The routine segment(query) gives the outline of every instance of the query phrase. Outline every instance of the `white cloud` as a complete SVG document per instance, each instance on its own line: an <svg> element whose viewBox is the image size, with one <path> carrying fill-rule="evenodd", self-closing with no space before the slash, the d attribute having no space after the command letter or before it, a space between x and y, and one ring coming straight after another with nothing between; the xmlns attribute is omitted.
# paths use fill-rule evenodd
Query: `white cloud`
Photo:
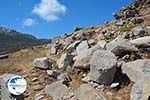
<svg viewBox="0 0 150 100"><path fill-rule="evenodd" d="M37 24L38 24L35 19L29 18L28 18L24 20L23 23L24 26L33 26Z"/></svg>
<svg viewBox="0 0 150 100"><path fill-rule="evenodd" d="M35 5L33 11L32 10L33 13L38 15L39 16L43 19L47 21L48 22L58 20L60 16L64 15L66 12L66 7L60 3L59 4L58 0L41 0L41 2L37 5Z"/></svg>

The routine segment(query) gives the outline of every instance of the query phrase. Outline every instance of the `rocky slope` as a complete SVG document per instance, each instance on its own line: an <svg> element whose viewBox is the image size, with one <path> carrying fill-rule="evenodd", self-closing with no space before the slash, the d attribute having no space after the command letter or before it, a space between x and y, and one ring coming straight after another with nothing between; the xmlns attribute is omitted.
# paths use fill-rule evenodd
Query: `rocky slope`
<svg viewBox="0 0 150 100"><path fill-rule="evenodd" d="M23 34L19 32L18 32L15 30L8 29L3 27L0 27L0 52L12 52L17 51L23 48L30 47L37 45L43 44L46 43L50 42L47 40L42 39L44 40L42 40L38 39L31 35L27 34Z"/></svg>
<svg viewBox="0 0 150 100"><path fill-rule="evenodd" d="M22 75L27 80L28 84L28 88L26 92L23 96L25 100L149 100L150 98L150 35L150 9L150 0L135 0L131 5L122 8L119 12L114 14L116 19L114 21L106 23L103 25L86 28L76 28L72 34L67 35L67 34L53 39L51 44L49 44L44 48L28 49L17 52L12 54L8 59L4 59L0 60L0 64L7 67L0 66L1 70L1 74L8 73ZM5 79L5 76L1 76L1 79ZM2 94L1 98L5 98Z"/></svg>

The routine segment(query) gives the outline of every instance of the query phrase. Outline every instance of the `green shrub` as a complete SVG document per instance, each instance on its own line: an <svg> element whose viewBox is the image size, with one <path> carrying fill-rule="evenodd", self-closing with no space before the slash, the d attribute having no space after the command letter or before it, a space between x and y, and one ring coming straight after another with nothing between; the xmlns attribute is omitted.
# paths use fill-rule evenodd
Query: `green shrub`
<svg viewBox="0 0 150 100"><path fill-rule="evenodd" d="M81 39L81 35L80 34L76 34L72 37L76 40L77 40Z"/></svg>
<svg viewBox="0 0 150 100"><path fill-rule="evenodd" d="M134 26L130 23L127 23L123 25L119 30L121 32L126 32L130 31L133 27Z"/></svg>

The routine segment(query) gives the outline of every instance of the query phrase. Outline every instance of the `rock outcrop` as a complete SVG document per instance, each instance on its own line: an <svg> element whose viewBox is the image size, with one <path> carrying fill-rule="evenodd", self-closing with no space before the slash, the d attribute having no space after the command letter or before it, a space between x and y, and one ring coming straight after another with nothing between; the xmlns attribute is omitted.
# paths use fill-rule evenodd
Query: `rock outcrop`
<svg viewBox="0 0 150 100"><path fill-rule="evenodd" d="M91 60L90 71L90 79L100 84L108 85L111 84L111 83L113 80L116 70L117 60L115 55L109 51L102 50L98 50L94 52Z"/></svg>
<svg viewBox="0 0 150 100"><path fill-rule="evenodd" d="M131 80L134 82L136 82L146 76L149 76L150 78L150 60L148 59L144 59L142 60L137 60L132 62L124 63L122 67L123 72L127 74L127 75L130 79Z"/></svg>
<svg viewBox="0 0 150 100"><path fill-rule="evenodd" d="M125 34L122 35L120 35L115 39L106 45L106 49L114 53L114 54L119 56L127 52L135 52L139 50L133 45L125 39Z"/></svg>

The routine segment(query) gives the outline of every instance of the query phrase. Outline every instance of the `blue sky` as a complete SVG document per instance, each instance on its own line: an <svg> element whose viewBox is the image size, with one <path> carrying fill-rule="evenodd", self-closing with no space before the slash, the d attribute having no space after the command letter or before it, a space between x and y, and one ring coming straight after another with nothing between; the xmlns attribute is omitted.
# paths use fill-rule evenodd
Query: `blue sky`
<svg viewBox="0 0 150 100"><path fill-rule="evenodd" d="M123 6L127 5L133 1L131 0L1 0L0 7L0 26L2 26L13 29L25 33L29 33L37 37L38 38L46 38L48 39L65 33L69 33L72 32L73 28L77 26L80 27L86 27L94 25L98 25L104 23L105 21L109 21L113 19L112 13L117 11Z"/></svg>

